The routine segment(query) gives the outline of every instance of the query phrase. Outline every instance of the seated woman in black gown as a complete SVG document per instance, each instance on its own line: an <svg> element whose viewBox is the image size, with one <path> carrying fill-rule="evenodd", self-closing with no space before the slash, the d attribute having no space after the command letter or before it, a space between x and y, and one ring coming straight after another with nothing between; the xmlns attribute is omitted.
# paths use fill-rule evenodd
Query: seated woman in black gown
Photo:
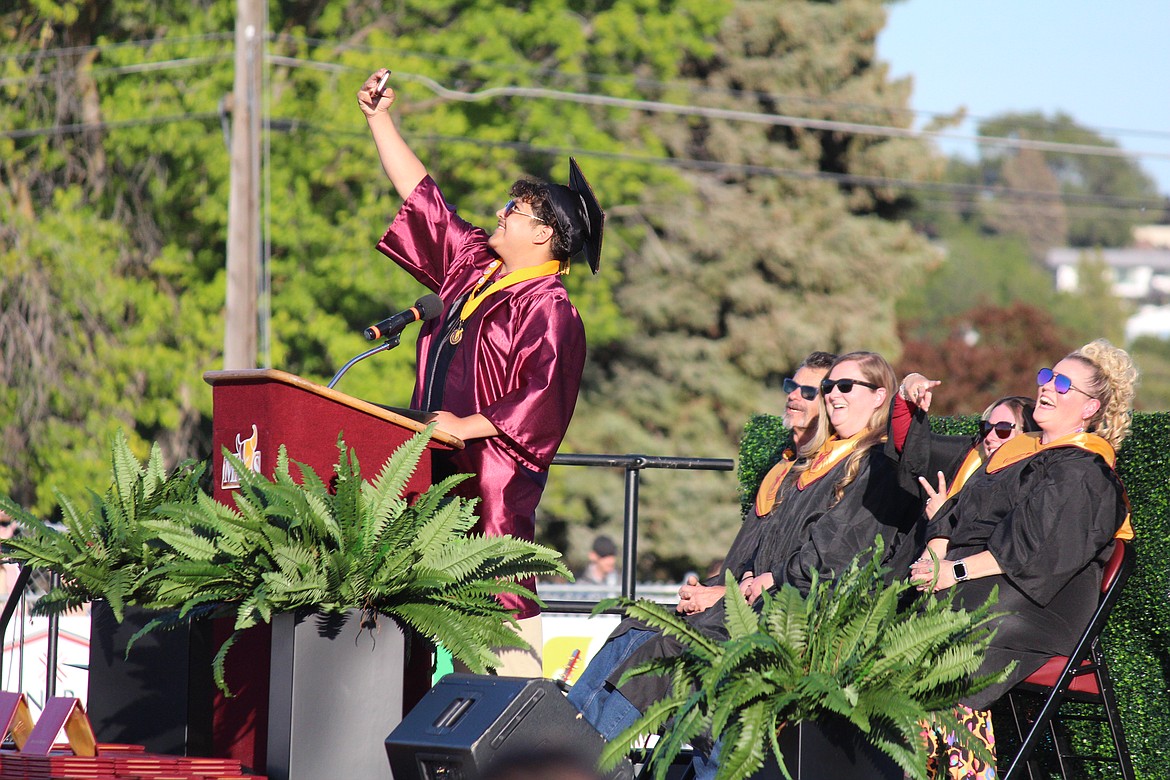
<svg viewBox="0 0 1170 780"><path fill-rule="evenodd" d="M958 602L972 606L983 603L998 585L997 631L979 674L997 671L1018 662L1010 678L961 703L975 711L983 710L1054 655L1070 653L1098 603L1103 565L1111 552L1114 537L1129 515L1123 487L1114 470L1115 452L1128 433L1137 372L1126 352L1098 339L1037 374L1038 392L1034 417L1040 433L1018 436L1004 444L937 513L927 529L930 547L941 559L926 552L911 567L911 579L922 589L957 589ZM978 771L959 775L975 777Z"/></svg>

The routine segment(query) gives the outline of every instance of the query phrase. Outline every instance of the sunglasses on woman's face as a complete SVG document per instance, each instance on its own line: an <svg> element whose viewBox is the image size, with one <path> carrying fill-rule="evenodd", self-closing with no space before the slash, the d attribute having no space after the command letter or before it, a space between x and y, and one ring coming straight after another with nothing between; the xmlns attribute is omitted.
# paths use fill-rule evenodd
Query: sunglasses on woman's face
<svg viewBox="0 0 1170 780"><path fill-rule="evenodd" d="M797 383L791 378L785 378L782 385L784 393L788 395L799 389L801 397L807 401L811 401L815 399L820 390L815 386L801 385Z"/></svg>
<svg viewBox="0 0 1170 780"><path fill-rule="evenodd" d="M879 389L879 385L861 380L853 379L844 378L840 379L826 379L821 381L821 392L827 396L836 386L842 394L846 394L850 393L855 385L869 388L874 390Z"/></svg>
<svg viewBox="0 0 1170 780"><path fill-rule="evenodd" d="M1070 389L1075 390L1093 399L1091 394L1073 385L1071 379L1066 375L1055 372L1050 368L1043 368L1038 371L1037 378L1037 385L1041 387L1052 381L1058 394L1064 395L1068 393Z"/></svg>
<svg viewBox="0 0 1170 780"><path fill-rule="evenodd" d="M984 440L993 430L999 439L1006 439L1010 437L1013 430L1018 427L1016 423L1006 421L1002 421L993 423L989 421L983 420L979 422L979 438Z"/></svg>

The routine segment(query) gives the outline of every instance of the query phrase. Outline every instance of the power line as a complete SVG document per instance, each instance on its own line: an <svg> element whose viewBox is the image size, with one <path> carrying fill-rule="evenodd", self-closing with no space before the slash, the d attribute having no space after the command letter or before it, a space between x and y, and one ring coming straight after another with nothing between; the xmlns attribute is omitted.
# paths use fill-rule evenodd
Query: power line
<svg viewBox="0 0 1170 780"><path fill-rule="evenodd" d="M45 127L0 131L0 138L20 139L71 135L89 132L119 129L184 122L218 121L220 117L217 112L201 112L123 120L114 120L91 123L77 123Z"/></svg>
<svg viewBox="0 0 1170 780"><path fill-rule="evenodd" d="M12 60L23 60L40 58L53 59L69 57L76 57L93 52L111 51L128 48L149 48L156 45L172 45L220 40L233 40L233 32L222 33L209 33L193 36L185 36L177 38L164 37L78 46L49 49L32 49L0 55L0 62Z"/></svg>
<svg viewBox="0 0 1170 780"><path fill-rule="evenodd" d="M501 97L535 98L640 111L781 126L803 129L918 140L961 140L980 144L1058 153L1128 159L1143 158L1170 160L1170 152L1132 151L1110 146L1042 141L1018 138L966 135L941 131L914 130L909 128L703 106L685 105L641 99L624 98L588 93L569 92L538 87L505 86L488 88L475 92L447 88L427 75L400 72L396 73L399 79L419 83L440 97L459 102L481 102ZM322 69L322 63L293 57L281 57L281 65ZM359 70L348 66L330 65L330 71Z"/></svg>
<svg viewBox="0 0 1170 780"><path fill-rule="evenodd" d="M710 87L689 82L674 82L591 73L570 73L556 68L515 66L429 53L397 50L393 54L441 62L546 76L597 83L619 83L643 88L674 89L683 87L696 94L706 94L874 112L890 115L918 115L934 119L950 117L952 113L834 100L816 97ZM857 127L883 129L894 135L916 138L934 138L1027 148L1074 154L1100 154L1120 157L1131 156L1170 159L1170 153L1124 151L1096 145L1058 145L1054 142L1030 141L991 136L965 135L940 131L918 131L894 126L869 123ZM42 55L69 56L128 47L145 48L162 44L179 44L231 39L232 33L211 33L180 38L159 38L56 49L46 49L0 56L0 60ZM374 53L385 51L377 48L318 38L297 37L284 34L269 34L272 41L332 48L336 50ZM338 72L360 69L289 57L273 56L270 61L290 67L307 67ZM1112 134L1138 135L1153 138L1170 138L1170 132L1144 129L1099 127L1079 125L1085 129ZM448 98L465 100L474 95L486 100L506 90L526 89L503 87L484 90L478 93L452 91ZM824 126L811 129L871 134L844 122L845 127ZM833 122L805 117L786 117L792 121ZM551 95L582 95L578 93L550 90ZM743 112L750 115L765 117L785 117L755 112ZM975 122L991 118L967 116ZM425 83L426 76L416 76L416 80ZM11 83L18 81L14 79L0 82ZM1089 151L1075 151L1078 147ZM745 119L741 121L765 121Z"/></svg>
<svg viewBox="0 0 1170 780"><path fill-rule="evenodd" d="M87 72L96 78L104 78L120 75L181 69L206 64L231 60L232 54L228 53L198 57L166 60L120 66L99 67L91 69ZM12 86L41 83L50 83L58 79L58 75L52 73L0 79L0 86Z"/></svg>
<svg viewBox="0 0 1170 780"><path fill-rule="evenodd" d="M538 76L550 76L577 81L584 80L595 83L618 83L630 86L668 90L683 87L694 93L718 95L768 101L800 103L831 108L862 110L890 114L922 116L932 119L949 118L956 113L879 105L800 95L787 95L762 91L712 87L692 82L664 81L639 77L627 77L591 72L570 72L548 67L526 67L515 65L502 66L497 63L425 52L394 50L393 55L401 57L412 57L430 61L477 67L486 67ZM384 49L324 39L295 37L287 34L275 34L272 40L290 42L300 46L305 44L366 53L384 53ZM1083 128L1113 134L1137 135L1170 139L1170 132L1146 129L1118 128L1085 125L1077 123ZM994 118L966 115L966 120L983 121Z"/></svg>
<svg viewBox="0 0 1170 780"><path fill-rule="evenodd" d="M420 134L412 137L422 142L456 143L489 148L499 148L551 156L569 155L661 166L693 171L827 181L852 186L885 187L972 196L990 194L1000 198L1033 201L1084 204L1119 210L1160 210L1166 207L1166 200L1005 188L988 185L928 181L786 168L764 165L582 149L574 147L546 146L526 142L477 139L466 136L451 136L439 134ZM66 135L101 130L125 128L185 121L207 121L220 119L219 113L203 112L140 119L66 125L0 132L0 137L17 138ZM267 129L288 132L308 130L331 137L345 136L361 138L364 134L352 130L329 127L298 119L269 117Z"/></svg>

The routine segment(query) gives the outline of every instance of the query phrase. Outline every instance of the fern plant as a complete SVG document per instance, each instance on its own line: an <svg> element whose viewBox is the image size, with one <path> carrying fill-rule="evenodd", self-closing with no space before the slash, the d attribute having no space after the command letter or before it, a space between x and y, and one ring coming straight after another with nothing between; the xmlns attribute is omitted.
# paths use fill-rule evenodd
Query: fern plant
<svg viewBox="0 0 1170 780"><path fill-rule="evenodd" d="M952 710L958 700L1004 678L1006 673L973 677L991 639L989 602L971 612L952 609L953 591L942 597L920 595L909 608L900 605L913 586L904 581L883 585L880 555L867 552L858 557L841 577L832 582L814 580L807 598L787 584L774 594L765 594L760 612L748 605L728 574L725 624L730 639L721 642L703 635L678 616L651 602L613 599L597 608L623 606L626 612L682 642L685 651L677 657L653 660L628 671L625 679L641 674L663 674L672 681L671 694L650 707L635 724L608 745L601 764L614 767L642 734L663 732L648 759L656 780L661 780L685 744L705 738L721 741L718 780L747 778L763 766L769 751L789 779L779 742L781 731L803 721L841 719L857 728L865 740L891 757L911 777L925 780L927 759L921 733L924 722L946 729L967 745L967 731ZM969 747L987 759L984 747L973 739Z"/></svg>
<svg viewBox="0 0 1170 780"><path fill-rule="evenodd" d="M311 610L334 614L360 609L363 626L372 626L380 614L445 646L471 669L482 672L499 662L490 647L527 647L508 625L512 615L494 598L504 592L536 597L517 581L528 576L570 575L555 550L516 538L467 535L476 522L473 503L447 494L464 476L455 476L434 485L412 503L402 496L429 438L429 428L398 447L373 480L363 481L357 456L339 439L336 478L328 484L309 466L297 463L298 482L282 446L272 480L254 473L229 454L242 483L231 508L200 492L176 494L174 500L152 502L149 512L138 506L131 522L134 538L148 540L121 560L134 571L133 586L126 590L110 570L97 567L80 597L109 597L108 584L116 584L118 600L162 612L131 639L195 616L231 616L235 630L220 648L213 664L215 681L225 692L224 661L239 632L284 612ZM58 537L65 535L41 524L44 533L13 547L14 558L56 570L70 582L91 563L83 553L94 548ZM83 521L66 532L84 539L93 534ZM41 611L56 611L67 599L51 598ZM78 553L71 557L47 554L62 545Z"/></svg>
<svg viewBox="0 0 1170 780"><path fill-rule="evenodd" d="M80 508L59 492L55 493L61 508L63 530L36 518L6 496L0 495L0 508L22 525L22 535L5 541L5 554L28 566L53 570L62 576L62 584L37 602L36 610L43 614L65 612L99 598L105 599L119 622L123 619L125 605L150 599L143 591L143 575L168 554L142 522L161 505L193 502L200 493L199 483L204 470L202 464L185 463L168 476L163 466L161 451L155 443L145 464L140 464L123 433L118 432L111 442L111 483L102 495L90 490L88 505Z"/></svg>

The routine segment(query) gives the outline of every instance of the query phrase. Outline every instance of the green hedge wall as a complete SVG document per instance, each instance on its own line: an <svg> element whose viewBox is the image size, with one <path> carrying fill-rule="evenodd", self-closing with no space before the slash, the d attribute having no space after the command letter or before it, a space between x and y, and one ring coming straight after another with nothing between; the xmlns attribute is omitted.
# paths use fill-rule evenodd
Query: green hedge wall
<svg viewBox="0 0 1170 780"><path fill-rule="evenodd" d="M1137 776L1143 780L1162 780L1170 775L1170 664L1170 413L1135 413L1132 432L1119 453L1117 467L1132 503L1132 521L1136 534L1137 566L1107 627L1103 642L1114 680L1126 734ZM790 439L776 415L756 415L747 422L741 442L738 474L743 505L747 508L764 473L774 464ZM975 434L978 417L932 418L932 428L941 434Z"/></svg>

